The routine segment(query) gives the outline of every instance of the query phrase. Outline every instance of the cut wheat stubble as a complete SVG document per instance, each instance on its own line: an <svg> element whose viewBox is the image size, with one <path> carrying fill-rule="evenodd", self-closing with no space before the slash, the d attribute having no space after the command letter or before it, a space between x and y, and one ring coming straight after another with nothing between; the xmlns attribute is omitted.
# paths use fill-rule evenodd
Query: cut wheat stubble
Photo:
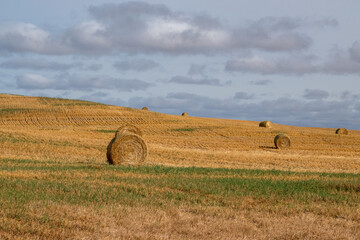
<svg viewBox="0 0 360 240"><path fill-rule="evenodd" d="M281 149L285 149L290 148L291 143L290 142L290 138L285 134L281 134L277 135L274 139L274 143L276 148Z"/></svg>

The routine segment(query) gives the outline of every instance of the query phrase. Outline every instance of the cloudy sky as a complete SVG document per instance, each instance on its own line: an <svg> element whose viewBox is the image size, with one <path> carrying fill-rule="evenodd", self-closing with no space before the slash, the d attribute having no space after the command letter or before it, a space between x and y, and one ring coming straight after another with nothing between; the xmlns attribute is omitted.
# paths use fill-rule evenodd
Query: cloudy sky
<svg viewBox="0 0 360 240"><path fill-rule="evenodd" d="M303 126L360 129L358 122L360 118L360 0L318 0L314 1L282 0L181 0L124 1L104 0L0 0L0 93L82 99L121 106L140 108L145 106L154 111L178 115L185 111L194 116L261 121L270 120L276 123Z"/></svg>

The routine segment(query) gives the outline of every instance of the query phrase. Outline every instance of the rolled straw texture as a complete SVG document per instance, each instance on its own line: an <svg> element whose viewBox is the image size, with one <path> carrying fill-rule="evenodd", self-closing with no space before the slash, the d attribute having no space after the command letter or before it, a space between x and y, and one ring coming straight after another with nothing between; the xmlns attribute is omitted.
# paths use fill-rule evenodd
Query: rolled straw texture
<svg viewBox="0 0 360 240"><path fill-rule="evenodd" d="M339 128L336 130L336 134L348 135L348 130L344 128Z"/></svg>
<svg viewBox="0 0 360 240"><path fill-rule="evenodd" d="M124 135L116 137L112 139L108 146L107 150L107 154L108 162L111 164L117 165L122 164L139 165L144 162L147 156L148 152L147 146L144 140L140 136L132 134Z"/></svg>
<svg viewBox="0 0 360 240"><path fill-rule="evenodd" d="M275 143L276 148L280 149L284 149L289 148L291 144L290 142L290 138L285 134L280 134L276 136L274 140L274 145Z"/></svg>
<svg viewBox="0 0 360 240"><path fill-rule="evenodd" d="M259 127L271 128L272 124L270 121L263 121L259 123Z"/></svg>
<svg viewBox="0 0 360 240"><path fill-rule="evenodd" d="M132 134L138 135L142 137L143 135L141 130L135 126L133 125L128 124L123 126L122 126L116 130L115 137L123 135L127 135Z"/></svg>

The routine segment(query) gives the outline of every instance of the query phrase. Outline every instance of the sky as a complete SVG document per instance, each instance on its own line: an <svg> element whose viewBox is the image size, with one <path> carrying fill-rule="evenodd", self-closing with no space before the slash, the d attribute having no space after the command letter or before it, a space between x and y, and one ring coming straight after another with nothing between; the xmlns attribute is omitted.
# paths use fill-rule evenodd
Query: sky
<svg viewBox="0 0 360 240"><path fill-rule="evenodd" d="M87 100L119 106L139 108L146 106L152 111L178 115L186 111L192 116L259 121L269 120L275 123L298 126L335 128L344 127L349 129L360 130L360 67L360 0L318 0L314 1L282 0L195 0L155 0L151 1L71 0L52 1L44 0L0 0L0 93L67 98Z"/></svg>

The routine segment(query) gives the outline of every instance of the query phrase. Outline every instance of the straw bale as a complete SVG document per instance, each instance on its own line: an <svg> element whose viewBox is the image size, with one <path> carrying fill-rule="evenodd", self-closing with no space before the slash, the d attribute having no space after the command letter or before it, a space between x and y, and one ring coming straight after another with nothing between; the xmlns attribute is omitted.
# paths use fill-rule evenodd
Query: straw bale
<svg viewBox="0 0 360 240"><path fill-rule="evenodd" d="M185 117L190 115L186 112L184 112L183 111L182 116L186 116Z"/></svg>
<svg viewBox="0 0 360 240"><path fill-rule="evenodd" d="M336 134L348 135L348 130L344 128L339 128L336 130Z"/></svg>
<svg viewBox="0 0 360 240"><path fill-rule="evenodd" d="M148 111L149 109L147 107L143 107L142 110Z"/></svg>
<svg viewBox="0 0 360 240"><path fill-rule="evenodd" d="M122 126L116 130L115 137L122 135L134 134L136 135L143 136L142 131L140 129L133 125L129 124Z"/></svg>
<svg viewBox="0 0 360 240"><path fill-rule="evenodd" d="M274 140L274 145L275 143L276 148L280 149L284 149L289 148L291 144L290 143L290 138L285 134L280 134L276 136Z"/></svg>
<svg viewBox="0 0 360 240"><path fill-rule="evenodd" d="M132 134L124 135L113 138L109 144L107 150L107 157L109 164L118 165L120 164L139 165L144 162L147 156L148 152L147 146L144 140L140 136Z"/></svg>
<svg viewBox="0 0 360 240"><path fill-rule="evenodd" d="M272 124L270 121L263 121L259 123L259 127L271 128Z"/></svg>

